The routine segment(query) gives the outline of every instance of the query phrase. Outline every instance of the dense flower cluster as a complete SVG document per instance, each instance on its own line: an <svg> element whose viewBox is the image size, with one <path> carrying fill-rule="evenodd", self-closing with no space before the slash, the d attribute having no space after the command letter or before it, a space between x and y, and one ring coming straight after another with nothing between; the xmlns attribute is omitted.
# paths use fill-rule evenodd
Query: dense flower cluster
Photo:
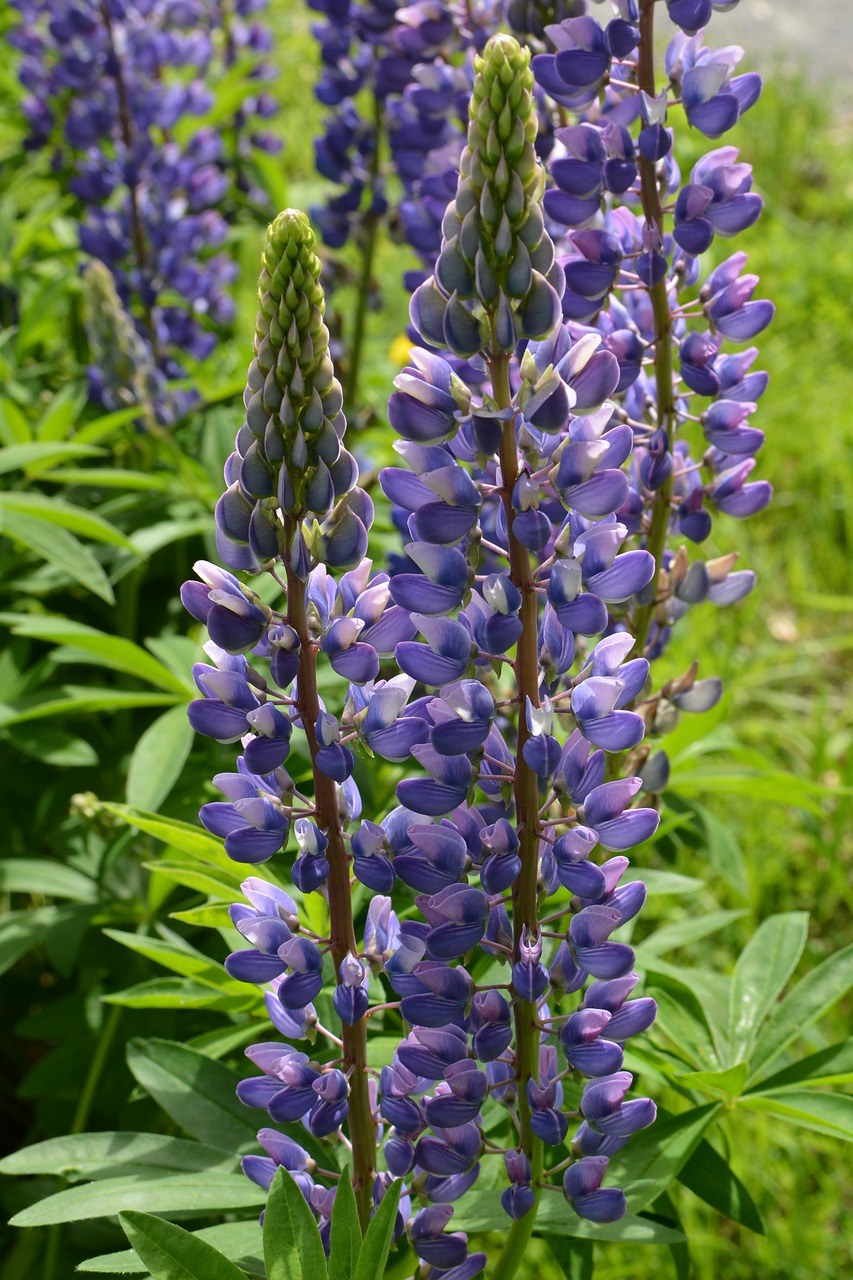
<svg viewBox="0 0 853 1280"><path fill-rule="evenodd" d="M667 756L649 747L684 712L703 712L720 697L720 683L689 672L654 691L650 666L691 604L735 602L753 586L731 556L695 562L669 539L705 540L712 510L745 517L768 501L769 487L749 479L762 434L747 423L767 378L752 368L756 352L724 353L723 340L748 341L772 315L736 253L700 283L700 252L755 221L761 206L734 148L713 149L683 182L673 155L668 96L653 85L651 5L621 0L606 27L583 12L545 29L557 51L533 58L508 35L493 36L475 59L466 134L433 273L414 290L410 321L421 338L387 405L401 464L382 470L379 483L406 545L384 572L365 559L373 509L344 440L343 396L332 365L314 239L304 216L287 210L269 229L245 411L216 516L219 551L229 571L201 561L181 597L210 635L189 717L197 731L241 750L200 817L238 863L279 865L291 845L293 896L276 879L251 874L231 918L247 944L226 961L232 977L264 986L270 1019L281 1036L247 1051L260 1073L241 1084L240 1097L279 1125L299 1120L316 1139L347 1139L362 1222L395 1177L406 1183L399 1222L431 1280L472 1280L486 1261L451 1224L453 1207L494 1159L509 1226L502 1275L518 1268L543 1186L559 1186L580 1217L609 1223L626 1212L624 1192L606 1183L610 1157L656 1116L651 1099L631 1096L623 1045L655 1020L655 1001L637 992L633 950L619 933L640 913L647 893L625 855L657 831L658 807L641 800L666 788ZM733 75L738 53L707 54L696 31L711 3L671 1L668 13L683 29L668 50L669 77L694 125L715 137L756 98L755 79ZM281 1164L295 1175L327 1238L334 1188L303 1146L267 1126L245 1172L266 1187ZM375 755L399 766L395 808L364 813L356 762ZM554 185L546 191L534 71L553 104L579 114L546 146ZM386 1065L369 1066L367 1027L400 1026L399 1043ZM285 595L256 594L230 571L269 572ZM708 447L699 466L689 456L687 431L702 432ZM326 902L326 928L300 905L312 893ZM359 884L372 895L360 930L353 914Z"/></svg>
<svg viewBox="0 0 853 1280"><path fill-rule="evenodd" d="M255 129L256 119L270 114L273 103L262 91L244 102L234 123L235 156L227 155L220 132L202 125L176 139L176 125L207 113L213 101L205 81L244 50L257 55L270 45L267 32L249 17L258 0L189 0L147 0L131 4L121 0L15 0L22 20L9 37L22 54L18 71L26 92L24 108L30 128L29 145L49 148L72 193L86 208L80 227L81 249L110 268L120 297L158 369L169 379L184 375L184 357L204 358L214 348L217 328L231 321L234 306L227 292L235 267L222 248L228 228L220 210L232 184L234 157L254 146L275 146L270 136ZM172 396L157 404L160 418L167 421L179 402ZM107 370L101 369L92 389L102 390Z"/></svg>

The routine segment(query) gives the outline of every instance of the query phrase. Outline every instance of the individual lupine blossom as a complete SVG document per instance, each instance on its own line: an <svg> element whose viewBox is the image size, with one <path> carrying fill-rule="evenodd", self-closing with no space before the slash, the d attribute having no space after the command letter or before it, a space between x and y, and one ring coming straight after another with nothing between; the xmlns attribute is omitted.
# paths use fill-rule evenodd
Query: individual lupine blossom
<svg viewBox="0 0 853 1280"><path fill-rule="evenodd" d="M222 248L228 228L219 210L232 180L219 133L200 124L181 144L174 139L175 125L208 112L213 100L204 80L221 60L216 23L229 19L228 38L251 48L265 45L260 27L239 22L239 12L258 5L195 0L179 5L167 0L128 4L121 0L15 0L22 20L9 37L21 53L19 75L26 92L24 110L30 127L29 146L51 149L52 161L86 211L80 221L80 246L87 255L103 262L113 274L120 297L158 369L169 379L185 376L185 356L202 360L214 348L217 331L233 319L233 304L228 292L235 268ZM272 102L262 94L241 109L268 116ZM252 134L253 145L267 145L266 135ZM104 383L103 369L92 390ZM171 407L180 410L180 396Z"/></svg>

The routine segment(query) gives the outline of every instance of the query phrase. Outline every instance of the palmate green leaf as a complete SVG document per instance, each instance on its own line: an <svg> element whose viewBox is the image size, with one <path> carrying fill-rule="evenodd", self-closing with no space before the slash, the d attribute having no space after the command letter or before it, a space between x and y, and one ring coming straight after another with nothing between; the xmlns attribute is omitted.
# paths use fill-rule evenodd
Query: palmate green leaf
<svg viewBox="0 0 853 1280"><path fill-rule="evenodd" d="M348 1166L342 1173L337 1186L330 1224L330 1256L328 1262L328 1280L352 1280L362 1243L362 1235Z"/></svg>
<svg viewBox="0 0 853 1280"><path fill-rule="evenodd" d="M231 1014L254 1012L261 1012L263 1008L262 997L256 992L218 992L209 985L204 985L190 978L170 978L152 979L102 997L104 1003L128 1008L145 1009L209 1009Z"/></svg>
<svg viewBox="0 0 853 1280"><path fill-rule="evenodd" d="M743 1096L737 1104L741 1109L769 1114L781 1120L832 1137L853 1141L853 1096L802 1089L780 1090L771 1094L751 1093Z"/></svg>
<svg viewBox="0 0 853 1280"><path fill-rule="evenodd" d="M74 1186L43 1199L19 1212L11 1221L11 1225L22 1227L42 1226L112 1216L130 1208L184 1216L204 1216L215 1213L262 1207L265 1193L240 1174L200 1172L144 1179L133 1176L103 1180Z"/></svg>
<svg viewBox="0 0 853 1280"><path fill-rule="evenodd" d="M140 737L130 759L127 776L126 795L129 804L140 809L156 811L169 794L180 776L194 740L194 731L188 720L185 706L179 705L166 711L151 724Z"/></svg>
<svg viewBox="0 0 853 1280"><path fill-rule="evenodd" d="M676 1177L720 1112L721 1104L711 1103L677 1115L659 1114L656 1124L636 1135L624 1150L611 1158L610 1172L612 1184L625 1188L630 1213L636 1214L654 1202Z"/></svg>
<svg viewBox="0 0 853 1280"><path fill-rule="evenodd" d="M127 550L134 551L133 544L119 529L97 514L57 498L25 491L0 492L0 520L4 510L20 512L31 515L49 524L54 524L72 533Z"/></svg>
<svg viewBox="0 0 853 1280"><path fill-rule="evenodd" d="M804 912L789 912L770 917L761 924L739 957L732 977L729 996L727 1036L728 1063L733 1064L750 1057L757 1032L796 967L806 942L808 927L808 914Z"/></svg>
<svg viewBox="0 0 853 1280"><path fill-rule="evenodd" d="M81 902L92 902L97 895L97 886L91 878L69 866L40 857L25 858L11 858L0 861L0 892L17 893L54 897Z"/></svg>
<svg viewBox="0 0 853 1280"><path fill-rule="evenodd" d="M186 679L182 679L142 647L125 638L105 633L87 625L64 617L50 617L3 613L2 618L18 636L51 642L76 649L96 659L98 664L113 670L121 671L157 688L188 699L192 694L192 687Z"/></svg>
<svg viewBox="0 0 853 1280"><path fill-rule="evenodd" d="M769 1067L786 1049L825 1014L853 985L853 943L806 974L779 1004L757 1038L750 1060L751 1072L749 1083L762 1080L768 1073Z"/></svg>
<svg viewBox="0 0 853 1280"><path fill-rule="evenodd" d="M171 1041L153 1039L148 1041L130 1040L127 1049L128 1065L134 1077L181 1129L211 1146L230 1152L242 1152L255 1144L257 1121L253 1113L239 1102L235 1092L239 1077L221 1063L187 1046Z"/></svg>
<svg viewBox="0 0 853 1280"><path fill-rule="evenodd" d="M261 1231L256 1217L250 1221L222 1224L201 1229L193 1234L194 1238L206 1241L253 1276L264 1276L263 1264L259 1256L262 1247ZM134 1249L93 1257L80 1264L78 1270L84 1272L106 1274L146 1274L147 1270Z"/></svg>
<svg viewBox="0 0 853 1280"><path fill-rule="evenodd" d="M387 1189L367 1228L355 1268L352 1274L352 1280L373 1280L384 1275L386 1265L392 1244L399 1203L403 1184L398 1178ZM313 1280L310 1276L306 1280Z"/></svg>
<svg viewBox="0 0 853 1280"><path fill-rule="evenodd" d="M725 1216L737 1222L758 1234L764 1234L764 1226L759 1211L747 1189L737 1177L723 1158L707 1140L703 1139L678 1173L677 1180L699 1198Z"/></svg>
<svg viewBox="0 0 853 1280"><path fill-rule="evenodd" d="M263 1243L265 1263L268 1280L324 1280L327 1274L324 1249L316 1221L301 1191L288 1171L280 1167L269 1190L263 1223Z"/></svg>
<svg viewBox="0 0 853 1280"><path fill-rule="evenodd" d="M177 1225L147 1213L127 1212L120 1214L119 1221L129 1241L155 1280L245 1280L244 1273L213 1246Z"/></svg>
<svg viewBox="0 0 853 1280"><path fill-rule="evenodd" d="M0 1160L0 1173L8 1175L45 1175L60 1176L70 1180L94 1180L136 1173L192 1172L207 1171L234 1172L238 1158L201 1143L154 1134L117 1131L105 1131L56 1137L22 1148Z"/></svg>
<svg viewBox="0 0 853 1280"><path fill-rule="evenodd" d="M769 1093L779 1089L787 1089L800 1084L807 1084L812 1086L853 1082L853 1036L847 1040L810 1055L766 1078L749 1092Z"/></svg>
<svg viewBox="0 0 853 1280"><path fill-rule="evenodd" d="M73 580L109 604L116 603L111 584L101 565L89 549L66 529L52 524L40 516L27 514L10 507L0 508L0 534L21 544Z"/></svg>
<svg viewBox="0 0 853 1280"><path fill-rule="evenodd" d="M647 986L658 1002L658 1015L655 1022L656 1034L662 1034L682 1060L698 1069L716 1069L719 1061L715 1038L701 1001L694 993L688 982L683 982L668 975L662 975L654 971L647 976Z"/></svg>

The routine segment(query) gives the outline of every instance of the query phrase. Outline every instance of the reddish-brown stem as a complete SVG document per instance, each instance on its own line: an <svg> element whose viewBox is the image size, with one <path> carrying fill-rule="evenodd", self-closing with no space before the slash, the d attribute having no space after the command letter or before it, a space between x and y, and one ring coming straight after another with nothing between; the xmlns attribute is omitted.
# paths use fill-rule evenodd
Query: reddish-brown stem
<svg viewBox="0 0 853 1280"><path fill-rule="evenodd" d="M657 391L657 409L658 425L666 432L668 450L672 449L676 419L673 379L672 323L665 277L649 289L655 326L654 341L654 374ZM636 641L635 653L641 654L645 648L655 607L662 560L669 522L673 488L673 479L671 474L655 493L646 544L655 562L654 574L649 587L649 601L635 611L632 627ZM638 55L638 86L651 97L655 96L654 37L654 0L641 0ZM663 242L664 215L655 163L641 154L638 158L641 187L641 200L647 226L656 228Z"/></svg>
<svg viewBox="0 0 853 1280"><path fill-rule="evenodd" d="M300 662L297 686L299 711L308 743L312 764L317 823L328 839L327 857L329 862L328 891L330 926L330 948L336 972L348 952L357 953L352 913L349 864L335 785L319 768L316 760L319 747L315 727L320 710L316 668L317 648L309 633L305 583L287 568L287 620L300 637ZM353 1182L362 1230L366 1228L370 1216L376 1159L376 1128L368 1093L366 1023L363 1017L352 1027L342 1026L343 1072L348 1073L350 1086L348 1125L352 1150Z"/></svg>

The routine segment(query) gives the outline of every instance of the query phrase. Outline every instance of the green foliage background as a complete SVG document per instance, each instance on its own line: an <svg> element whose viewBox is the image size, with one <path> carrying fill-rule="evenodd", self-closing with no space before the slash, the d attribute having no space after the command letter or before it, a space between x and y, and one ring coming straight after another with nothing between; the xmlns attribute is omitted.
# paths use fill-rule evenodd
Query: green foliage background
<svg viewBox="0 0 853 1280"><path fill-rule="evenodd" d="M140 438L129 421L104 421L86 407L73 203L59 192L42 157L23 155L13 66L0 75L0 454L3 488L0 551L0 749L3 916L0 921L6 1033L0 1041L7 1146L84 1129L164 1130L164 1117L127 1068L126 1042L157 1037L193 1042L240 1067L240 1028L252 1001L227 988L211 999L206 973L193 973L169 1009L167 979L133 938L199 947L214 967L227 950L221 937L200 926L223 922L222 909L170 879L158 840L124 824L104 803L125 802L191 821L226 753L188 737L183 712L195 643L177 602L177 588L198 555L211 555L208 517L238 419L241 378L248 360L261 225L248 211L233 229L230 248L241 264L238 322L208 367L198 371L207 406L172 437ZM665 662L673 674L698 658L702 674L721 674L727 693L714 712L681 725L670 743L678 762L670 806L686 820L654 846L656 867L702 881L689 896L651 898L642 933L700 912L731 911L726 928L675 953L679 961L727 973L762 919L780 912L808 911L810 933L798 974L813 968L847 941L853 751L850 691L853 515L853 246L850 228L853 129L805 88L780 74L731 138L754 166L767 214L742 241L779 312L760 349L773 378L758 417L768 436L760 471L776 485L775 503L752 522L719 522L710 553L736 550L759 575L759 589L735 611L694 611ZM689 1264L676 1247L596 1246L596 1277L641 1280L667 1273L704 1280L837 1280L853 1271L853 1250L843 1204L843 1150L837 1140L730 1106L713 1141L751 1191L765 1223L763 1236L720 1217L679 1184L671 1193L692 1245ZM322 116L311 94L316 59L305 10L291 1L273 4L284 154L263 170L271 206L310 204L324 189L312 171L311 142ZM390 443L384 408L405 322L404 250L383 242L377 268L384 306L370 317L360 451L369 464L383 461ZM90 1221L4 1236L0 1280L68 1280L76 1260L123 1246L115 1225ZM51 510L66 534L82 539L87 557L43 558L32 521ZM64 1185L46 1173L32 1182L5 1178L1 1195L10 1214ZM534 1241L527 1275L581 1277L580 1264ZM839 1006L807 1033L803 1052L817 1052L845 1038L845 1009ZM362 789L378 810L394 779L375 769ZM58 499L89 516L62 521ZM374 543L377 557L393 538L380 526ZM700 143L688 138L681 157L686 167ZM101 997L134 988L135 994L104 1004ZM350 299L344 288L334 302L344 316ZM126 643L104 645L86 627ZM0 29L12 19L0 4Z"/></svg>

